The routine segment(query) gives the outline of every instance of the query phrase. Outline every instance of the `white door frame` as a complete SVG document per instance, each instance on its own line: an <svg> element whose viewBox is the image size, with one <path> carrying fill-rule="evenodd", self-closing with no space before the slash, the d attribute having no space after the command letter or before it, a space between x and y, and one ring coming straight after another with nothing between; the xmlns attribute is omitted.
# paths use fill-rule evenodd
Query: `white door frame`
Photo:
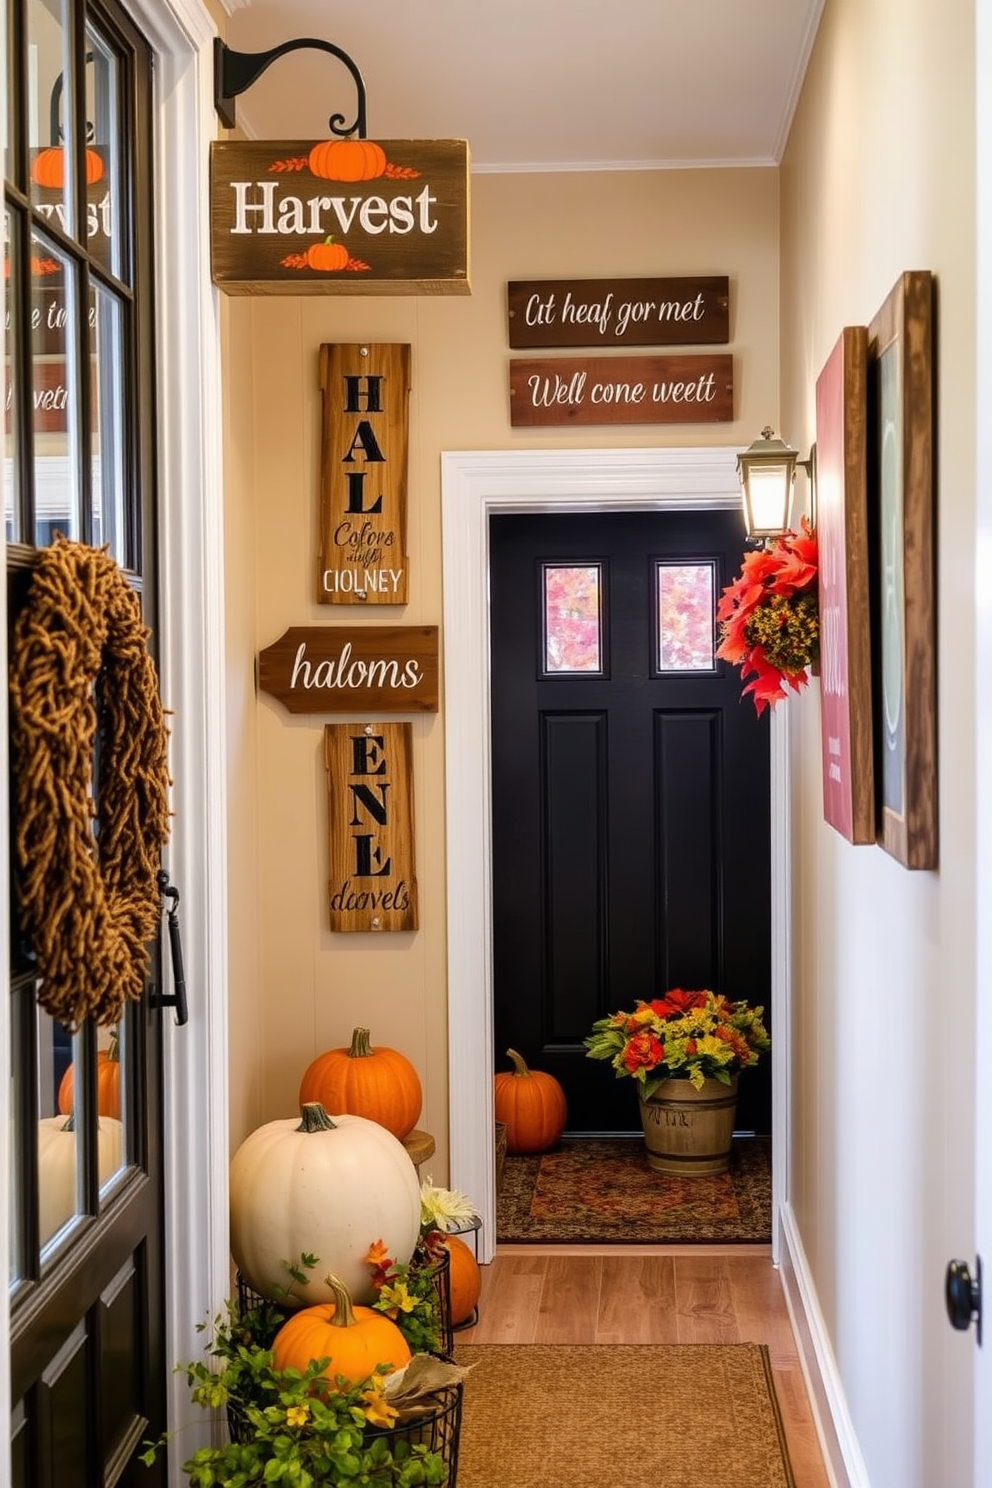
<svg viewBox="0 0 992 1488"><path fill-rule="evenodd" d="M489 601L489 518L493 513L650 510L722 510L741 505L734 448L449 452L441 455L446 773L447 980L448 990L450 1181L473 1199L482 1220L479 1260L491 1261L495 1244L495 1177L493 1087ZM772 969L773 1213L776 1217L786 1196L789 1020L788 929L789 924L787 736L780 708L772 715L771 776Z"/></svg>

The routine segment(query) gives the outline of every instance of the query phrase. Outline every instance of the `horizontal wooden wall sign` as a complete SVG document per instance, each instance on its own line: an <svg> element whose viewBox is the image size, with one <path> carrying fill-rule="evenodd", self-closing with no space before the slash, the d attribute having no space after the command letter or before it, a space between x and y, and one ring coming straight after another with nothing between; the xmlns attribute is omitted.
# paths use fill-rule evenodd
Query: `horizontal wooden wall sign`
<svg viewBox="0 0 992 1488"><path fill-rule="evenodd" d="M438 626L368 627L289 627L278 641L258 653L258 685L261 690L277 698L292 714L438 711Z"/></svg>
<svg viewBox="0 0 992 1488"><path fill-rule="evenodd" d="M726 344L729 340L729 280L726 275L688 278L638 278L509 282L508 287L508 333L510 348Z"/></svg>
<svg viewBox="0 0 992 1488"><path fill-rule="evenodd" d="M317 601L330 604L405 604L408 597L408 564L406 554L406 525L408 453L408 408L411 350L409 344L322 344L319 356L319 378L323 399L321 449L321 506Z"/></svg>
<svg viewBox="0 0 992 1488"><path fill-rule="evenodd" d="M318 141L214 142L211 146L211 270L214 283L225 293L247 295L469 294L469 156L465 140L335 140Z"/></svg>
<svg viewBox="0 0 992 1488"><path fill-rule="evenodd" d="M582 425L671 424L732 421L733 417L733 356L729 353L643 357L566 358L544 359L518 358L510 361L510 410L512 427Z"/></svg>
<svg viewBox="0 0 992 1488"><path fill-rule="evenodd" d="M375 724L327 724L324 731L329 820L329 901L330 929L337 931L397 931L418 929L414 844L414 819L411 723L394 722Z"/></svg>

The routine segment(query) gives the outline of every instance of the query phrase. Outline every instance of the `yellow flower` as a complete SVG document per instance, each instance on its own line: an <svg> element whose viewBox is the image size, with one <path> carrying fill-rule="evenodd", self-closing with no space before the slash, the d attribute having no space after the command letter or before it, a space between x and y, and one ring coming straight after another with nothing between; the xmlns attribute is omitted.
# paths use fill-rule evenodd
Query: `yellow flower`
<svg viewBox="0 0 992 1488"><path fill-rule="evenodd" d="M368 1389L362 1392L361 1398L365 1406L365 1416L371 1425L389 1428L397 1418L399 1413L384 1397L384 1379L382 1375L376 1375L371 1378Z"/></svg>
<svg viewBox="0 0 992 1488"><path fill-rule="evenodd" d="M309 1419L309 1407L305 1405L291 1406L287 1411L286 1417L287 1425L301 1427L306 1425Z"/></svg>
<svg viewBox="0 0 992 1488"><path fill-rule="evenodd" d="M387 1316L395 1318L398 1312L409 1313L413 1311L418 1304L418 1299L410 1294L405 1281L400 1280L382 1286L379 1301L387 1306Z"/></svg>

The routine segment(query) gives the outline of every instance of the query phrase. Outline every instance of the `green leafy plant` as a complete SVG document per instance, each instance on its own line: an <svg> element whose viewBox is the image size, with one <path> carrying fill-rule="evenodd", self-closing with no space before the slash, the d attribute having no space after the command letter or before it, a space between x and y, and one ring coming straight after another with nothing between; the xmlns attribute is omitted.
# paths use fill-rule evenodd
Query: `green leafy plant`
<svg viewBox="0 0 992 1488"><path fill-rule="evenodd" d="M643 1099L649 1099L667 1079L686 1078L698 1089L708 1076L729 1085L735 1073L757 1064L760 1054L770 1049L770 1039L762 1021L763 1007L752 1007L743 1001L734 1002L709 990L689 991L674 988L658 999L637 1002L633 1012L619 1012L594 1022L592 1034L585 1039L587 1057L610 1061L618 1077L631 1076L641 1084Z"/></svg>
<svg viewBox="0 0 992 1488"><path fill-rule="evenodd" d="M370 1249L366 1258L372 1269L372 1281L377 1295L370 1305L391 1319L400 1330L413 1353L422 1352L441 1353L443 1343L443 1328L440 1299L434 1277L445 1256L442 1235L437 1229L431 1228L421 1235L410 1262L400 1265L390 1258L382 1241L377 1241Z"/></svg>
<svg viewBox="0 0 992 1488"><path fill-rule="evenodd" d="M226 1410L233 1438L223 1445L198 1448L183 1466L193 1488L248 1488L254 1484L280 1484L287 1488L340 1488L344 1485L366 1485L370 1488L439 1488L447 1482L449 1470L442 1454L418 1439L421 1430L397 1427L397 1413L384 1396L385 1369L352 1386L339 1375L332 1389L321 1376L328 1359L311 1360L305 1371L275 1368L271 1344L287 1313L279 1301L258 1300L247 1308L230 1299L213 1322L208 1358L179 1367L187 1378L193 1403L209 1410ZM303 1254L298 1265L285 1262L291 1285L277 1290L284 1299L308 1280L306 1273L318 1264L316 1256ZM170 1439L148 1442L142 1460L151 1465Z"/></svg>

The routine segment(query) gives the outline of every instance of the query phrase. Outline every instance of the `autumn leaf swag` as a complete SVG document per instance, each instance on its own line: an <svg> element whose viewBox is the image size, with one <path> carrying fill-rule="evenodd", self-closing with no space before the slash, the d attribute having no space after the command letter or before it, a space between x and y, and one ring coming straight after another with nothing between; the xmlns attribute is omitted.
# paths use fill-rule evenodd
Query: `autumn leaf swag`
<svg viewBox="0 0 992 1488"><path fill-rule="evenodd" d="M787 696L786 685L798 693L809 681L809 669L819 657L818 566L816 534L804 517L799 535L791 531L744 555L740 575L724 589L717 610L721 638L716 655L740 667L742 679L751 678L743 690L743 696L751 695L758 715Z"/></svg>

